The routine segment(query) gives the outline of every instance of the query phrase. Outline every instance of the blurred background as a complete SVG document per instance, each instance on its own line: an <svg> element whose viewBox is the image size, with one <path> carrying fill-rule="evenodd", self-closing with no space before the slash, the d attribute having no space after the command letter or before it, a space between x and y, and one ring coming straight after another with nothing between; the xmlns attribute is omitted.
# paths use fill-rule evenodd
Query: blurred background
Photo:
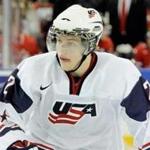
<svg viewBox="0 0 150 150"><path fill-rule="evenodd" d="M104 26L104 32L100 42L99 43L96 50L100 52L108 52L123 58L130 59L137 67L140 70L144 77L150 81L150 0L0 0L0 85L4 82L12 70L24 59L28 57L42 53L48 52L45 44L47 32L53 21L56 17L61 12L68 7L73 4L79 4L86 7L91 7L97 9L101 14L103 18ZM123 138L127 149L133 149L134 141L133 137L132 137L126 129ZM130 78L130 72L129 75Z"/></svg>
<svg viewBox="0 0 150 150"><path fill-rule="evenodd" d="M101 14L103 18L104 24L104 32L101 40L97 48L97 51L104 51L110 53L132 60L138 68L143 69L143 68L150 69L150 0L0 0L0 69L9 69L13 68L24 59L31 56L47 52L46 44L45 43L47 32L52 23L53 19L61 12L68 7L73 4L79 4L88 7L92 7L98 10Z"/></svg>
<svg viewBox="0 0 150 150"><path fill-rule="evenodd" d="M97 48L97 51L103 51L129 59L131 59L139 69L146 71L146 75L143 75L147 78L150 67L150 0L0 0L0 70L12 69L24 59L31 56L47 52L46 44L45 43L47 32L52 23L56 16L69 6L73 4L79 4L86 7L92 7L98 10L101 14L103 18L104 24L104 32L101 40Z"/></svg>

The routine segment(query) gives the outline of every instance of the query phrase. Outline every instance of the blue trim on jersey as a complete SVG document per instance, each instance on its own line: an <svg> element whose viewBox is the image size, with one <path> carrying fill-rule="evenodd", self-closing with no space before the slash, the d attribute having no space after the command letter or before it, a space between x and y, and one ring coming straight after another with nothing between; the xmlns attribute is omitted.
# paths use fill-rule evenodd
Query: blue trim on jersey
<svg viewBox="0 0 150 150"><path fill-rule="evenodd" d="M7 85L10 82L6 82L6 83L3 88L3 89L0 94L0 101L6 103L10 103L15 109L18 113L22 113L26 111L32 104L33 102L32 100L25 92L21 87L20 84L20 80L17 75L17 74L19 70L17 68L11 75L15 78L15 82L11 87L10 85L7 89L7 93L5 96L4 91L4 90Z"/></svg>
<svg viewBox="0 0 150 150"><path fill-rule="evenodd" d="M134 87L133 88L129 95L121 102L121 106L125 107L126 113L129 117L135 120L140 121L145 121L146 119L146 114L150 109L150 101L148 99L148 92L146 88L145 90L143 85L145 81L146 80L141 77L140 77L138 81Z"/></svg>
<svg viewBox="0 0 150 150"><path fill-rule="evenodd" d="M14 131L19 130L24 131L19 127L7 127L3 129L0 133L0 137L4 136L6 134L10 131Z"/></svg>

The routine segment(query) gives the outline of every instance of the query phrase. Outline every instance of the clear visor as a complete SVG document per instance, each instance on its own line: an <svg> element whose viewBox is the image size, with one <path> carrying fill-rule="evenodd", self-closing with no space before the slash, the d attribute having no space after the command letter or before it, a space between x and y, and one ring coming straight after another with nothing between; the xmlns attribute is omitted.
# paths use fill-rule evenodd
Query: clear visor
<svg viewBox="0 0 150 150"><path fill-rule="evenodd" d="M69 32L62 30L56 29L52 27L49 30L46 41L47 47L49 51L55 51L56 49L56 47L57 37L61 35L68 35L79 36L81 39L82 44L85 50L84 51L84 55L86 55L94 49L95 49L96 45L97 38L96 40L95 34L88 33L88 30L87 29L81 30L82 29L77 29L71 32Z"/></svg>

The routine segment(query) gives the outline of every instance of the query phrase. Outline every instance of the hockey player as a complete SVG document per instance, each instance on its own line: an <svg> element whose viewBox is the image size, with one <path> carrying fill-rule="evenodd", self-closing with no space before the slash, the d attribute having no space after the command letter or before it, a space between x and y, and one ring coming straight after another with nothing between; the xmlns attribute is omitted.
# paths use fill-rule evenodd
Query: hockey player
<svg viewBox="0 0 150 150"><path fill-rule="evenodd" d="M103 26L101 17L95 9L82 7L78 5L73 5L60 14L54 21L52 26L49 30L47 40L47 44L51 52L28 58L19 65L10 76L3 88L0 95L0 150L88 150L123 150L121 138L121 133L120 120L122 115L125 119L132 134L135 135L137 147L148 150L146 142L148 135L147 129L148 125L148 112L150 108L149 83L143 79L140 73L136 68L129 60L123 59L107 53L94 52L95 48L99 41L103 30ZM57 51L51 51L53 49Z"/></svg>

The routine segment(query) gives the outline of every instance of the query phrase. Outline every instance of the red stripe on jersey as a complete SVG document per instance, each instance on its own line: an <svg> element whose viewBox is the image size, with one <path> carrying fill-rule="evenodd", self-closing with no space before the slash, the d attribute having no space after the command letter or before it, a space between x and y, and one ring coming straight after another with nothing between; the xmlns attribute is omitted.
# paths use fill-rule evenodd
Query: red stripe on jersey
<svg viewBox="0 0 150 150"><path fill-rule="evenodd" d="M2 124L0 125L0 129L4 127L6 125Z"/></svg>
<svg viewBox="0 0 150 150"><path fill-rule="evenodd" d="M73 119L73 120L77 120L80 119L84 115L84 112L81 111L78 111L78 110L73 110L73 109L70 109L70 112L73 113L72 115L68 115L68 114L60 114L56 116L50 113L49 113L49 116L52 117L53 119L58 119L59 118ZM73 116L73 114L76 115L76 116ZM78 115L78 116L77 116Z"/></svg>
<svg viewBox="0 0 150 150"><path fill-rule="evenodd" d="M71 108L67 114L60 114L56 115L49 113L49 118L48 116L49 121L51 121L53 123L62 123L75 124L84 114L85 113L80 110L78 110Z"/></svg>
<svg viewBox="0 0 150 150"><path fill-rule="evenodd" d="M29 141L23 140L25 141L19 141L13 144L12 147L13 148L25 148L31 145L35 145L35 146L43 149L44 150L54 150L54 149L46 145L37 143L33 143Z"/></svg>
<svg viewBox="0 0 150 150"><path fill-rule="evenodd" d="M142 150L143 149L150 147L150 142L145 144L142 146Z"/></svg>
<svg viewBox="0 0 150 150"><path fill-rule="evenodd" d="M49 117L48 116L49 121L55 124L56 123L61 123L70 124L74 124L78 121L74 121L64 120L53 120Z"/></svg>

